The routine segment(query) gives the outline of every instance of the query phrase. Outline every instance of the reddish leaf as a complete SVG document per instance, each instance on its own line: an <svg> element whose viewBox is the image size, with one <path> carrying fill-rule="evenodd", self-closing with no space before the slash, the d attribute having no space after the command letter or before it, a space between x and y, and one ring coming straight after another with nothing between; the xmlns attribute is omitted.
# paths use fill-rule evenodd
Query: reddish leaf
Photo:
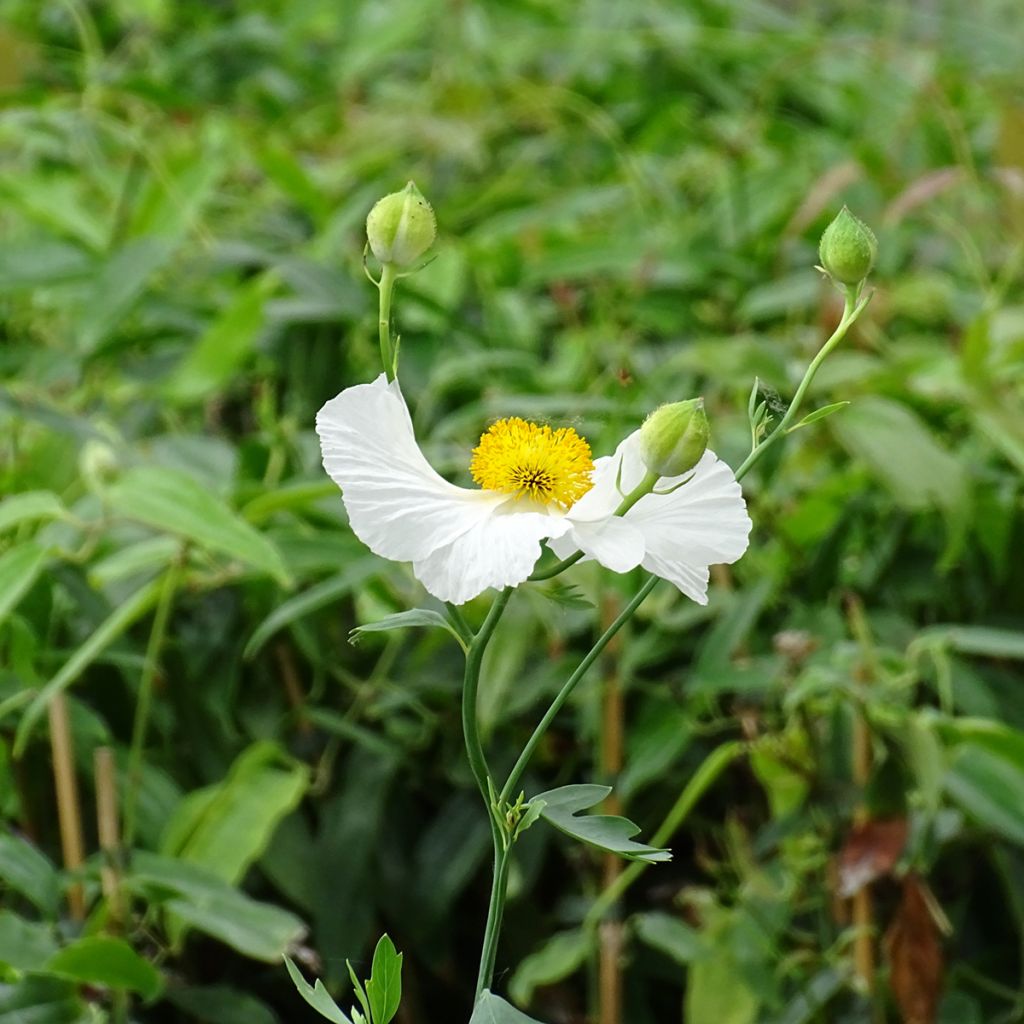
<svg viewBox="0 0 1024 1024"><path fill-rule="evenodd" d="M902 818L873 820L854 826L847 838L839 855L838 868L838 894L842 897L849 898L866 886L879 878L890 874L898 861L906 844L908 833L908 822Z"/></svg>
<svg viewBox="0 0 1024 1024"><path fill-rule="evenodd" d="M941 992L943 973L943 956L938 927L929 906L924 883L916 875L908 875L904 880L901 900L895 916L885 936L885 943L890 966L890 986L902 1016L903 1024L934 1024Z"/></svg>

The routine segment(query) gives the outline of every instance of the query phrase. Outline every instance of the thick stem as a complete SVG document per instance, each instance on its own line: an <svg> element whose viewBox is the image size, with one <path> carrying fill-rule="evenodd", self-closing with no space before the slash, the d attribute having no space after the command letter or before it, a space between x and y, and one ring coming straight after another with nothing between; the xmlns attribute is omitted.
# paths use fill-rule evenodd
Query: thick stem
<svg viewBox="0 0 1024 1024"><path fill-rule="evenodd" d="M508 854L506 837L497 819L497 813L493 805L493 782L479 736L477 708L481 666L484 652L511 597L512 588L505 588L495 599L480 630L470 643L467 651L462 704L462 722L467 754L473 774L485 803L491 828L494 851L494 875L476 990L477 998L490 985L507 888Z"/></svg>
<svg viewBox="0 0 1024 1024"><path fill-rule="evenodd" d="M380 280L378 284L379 294L379 335L380 353L385 374L389 382L395 378L395 354L391 340L390 330L391 304L396 275L394 267L388 263L384 263L382 268Z"/></svg>
<svg viewBox="0 0 1024 1024"><path fill-rule="evenodd" d="M651 575L634 597L602 635L567 681L532 734L509 776L499 796L499 804L508 801L518 785L527 766L547 730L576 687L587 671L607 645L637 610L659 581L659 577Z"/></svg>

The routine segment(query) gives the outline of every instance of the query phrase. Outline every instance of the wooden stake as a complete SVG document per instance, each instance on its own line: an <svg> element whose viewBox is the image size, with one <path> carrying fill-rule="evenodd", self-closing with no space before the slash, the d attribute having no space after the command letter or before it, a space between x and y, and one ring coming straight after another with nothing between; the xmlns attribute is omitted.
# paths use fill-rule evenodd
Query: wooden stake
<svg viewBox="0 0 1024 1024"><path fill-rule="evenodd" d="M120 887L120 856L121 852L116 771L113 750L108 747L98 747L94 755L94 765L99 843L104 859L101 875L102 888L108 907L111 930L119 931L124 919Z"/></svg>
<svg viewBox="0 0 1024 1024"><path fill-rule="evenodd" d="M80 868L84 860L84 842L77 781L74 770L74 751L66 695L62 692L55 695L49 703L48 712L52 757L64 867L72 872ZM69 886L68 899L70 916L77 921L85 920L84 892L80 882Z"/></svg>

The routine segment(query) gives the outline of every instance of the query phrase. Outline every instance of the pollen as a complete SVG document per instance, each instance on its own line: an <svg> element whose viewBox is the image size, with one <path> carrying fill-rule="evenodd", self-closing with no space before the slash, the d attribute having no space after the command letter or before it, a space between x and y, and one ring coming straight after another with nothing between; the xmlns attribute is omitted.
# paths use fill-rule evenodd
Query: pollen
<svg viewBox="0 0 1024 1024"><path fill-rule="evenodd" d="M589 443L571 428L555 429L516 418L498 420L482 435L479 445L474 449L470 469L474 481L484 489L527 498L545 505L555 505L565 512L592 487L591 475L594 468Z"/></svg>

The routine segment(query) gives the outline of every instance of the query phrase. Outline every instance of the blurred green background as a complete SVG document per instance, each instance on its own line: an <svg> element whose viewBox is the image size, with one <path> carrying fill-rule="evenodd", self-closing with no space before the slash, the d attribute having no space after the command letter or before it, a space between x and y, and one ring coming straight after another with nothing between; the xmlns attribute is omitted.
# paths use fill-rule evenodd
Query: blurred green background
<svg viewBox="0 0 1024 1024"><path fill-rule="evenodd" d="M348 533L339 496L320 468L313 415L329 396L378 374L375 292L362 275L363 221L374 200L414 179L438 211L437 259L397 290L403 384L434 465L460 477L483 426L503 414L574 424L603 454L659 402L705 394L718 452L736 466L749 447L745 407L753 381L777 411L839 316L841 301L814 269L819 233L845 201L877 231L881 252L870 311L816 379L808 407L852 403L780 444L744 483L756 529L745 559L716 575L706 610L661 586L561 719L532 769L527 793L574 781L608 781L646 837L664 831L676 861L628 878L537 825L518 847L498 987L550 1024L1024 1022L1024 383L1024 16L1017 1L866 3L735 0L218 0L5 0L0 54L0 1022L54 1024L91 1019L263 1024L314 1019L280 966L286 948L347 1001L346 956L360 968L383 930L407 953L403 1024L467 1019L488 893L489 830L460 747L458 648L439 632L379 632L350 645L350 629L427 601L406 567L373 558ZM497 767L507 766L563 678L639 582L581 566L560 586L528 586L512 605L484 674L483 725Z"/></svg>

